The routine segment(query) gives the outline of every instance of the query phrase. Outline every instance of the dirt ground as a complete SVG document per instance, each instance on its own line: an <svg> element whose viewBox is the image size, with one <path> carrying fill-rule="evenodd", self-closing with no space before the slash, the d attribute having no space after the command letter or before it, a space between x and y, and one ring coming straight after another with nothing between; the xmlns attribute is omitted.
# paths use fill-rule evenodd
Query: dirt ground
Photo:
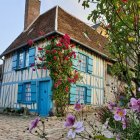
<svg viewBox="0 0 140 140"><path fill-rule="evenodd" d="M35 117L23 116L13 116L0 114L0 140L41 140L41 139L37 137L32 135L28 132L24 132L27 128L28 127L30 122L36 117L34 116ZM64 132L63 123L65 123L61 120L59 120L55 117L51 117L53 118L49 118L47 122L46 120L46 132L48 132L48 139L51 140L55 140L62 139L61 137L63 132ZM62 138L64 139L62 140L66 139L67 138Z"/></svg>

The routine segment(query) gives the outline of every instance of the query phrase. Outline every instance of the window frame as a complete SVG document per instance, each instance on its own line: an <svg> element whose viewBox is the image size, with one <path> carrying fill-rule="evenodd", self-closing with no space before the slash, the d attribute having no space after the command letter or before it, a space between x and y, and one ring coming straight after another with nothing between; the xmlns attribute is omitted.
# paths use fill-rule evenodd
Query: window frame
<svg viewBox="0 0 140 140"><path fill-rule="evenodd" d="M84 86L76 85L76 100L75 98L76 101L80 100L80 103L86 104L85 103L86 99L86 86ZM78 92L82 92L80 91L82 90L78 91L77 90L78 87L79 89L82 88L84 89L83 93L82 97L83 95L83 100L82 98L83 101L81 103L81 97L81 93ZM78 95L78 100L77 98Z"/></svg>
<svg viewBox="0 0 140 140"><path fill-rule="evenodd" d="M18 70L25 69L27 68L30 67L29 62L30 60L29 60L30 58L29 58L29 49L21 49L21 50L19 50L19 52L17 52L17 61L16 61L16 65L17 65L16 69L12 69L18 71ZM21 66L19 67L19 62L20 62L20 54L22 53L22 58L24 59L22 60L23 62L22 63ZM28 56L28 59L27 59ZM28 65L27 65L28 62ZM28 61L27 60L28 60Z"/></svg>
<svg viewBox="0 0 140 140"><path fill-rule="evenodd" d="M31 86L31 82L26 82L28 83L23 83L24 88L23 89L23 98L22 98L24 103L31 103L32 101L32 97ZM26 92L26 85L30 85L30 92ZM30 97L30 100L29 101L25 99L27 98L25 97ZM26 94L30 94L30 96L26 96Z"/></svg>
<svg viewBox="0 0 140 140"><path fill-rule="evenodd" d="M24 51L20 50L20 53L19 51L18 56L17 61L18 59L17 64L18 62L17 66L17 69L22 69L24 65ZM21 59L20 55L22 54L22 63L20 64L20 57ZM20 65L20 67L18 66Z"/></svg>
<svg viewBox="0 0 140 140"><path fill-rule="evenodd" d="M87 57L89 57L84 54L80 52L78 52L78 61L81 60L80 64L79 62L78 70L83 72L87 73L87 68L88 64ZM85 64L84 62L85 66L85 70L83 70L81 64L82 66L83 61L82 63L83 59L82 58L82 61L80 56L86 57L85 58Z"/></svg>

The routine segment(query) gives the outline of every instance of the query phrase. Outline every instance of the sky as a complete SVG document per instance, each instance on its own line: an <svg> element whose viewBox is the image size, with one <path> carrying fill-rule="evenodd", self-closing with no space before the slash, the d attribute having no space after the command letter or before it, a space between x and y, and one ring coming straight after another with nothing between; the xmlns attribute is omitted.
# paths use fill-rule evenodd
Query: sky
<svg viewBox="0 0 140 140"><path fill-rule="evenodd" d="M0 20L1 18L0 25L0 54L10 45L23 30L24 26L24 22L25 4L25 0L2 0L0 6ZM90 12L96 6L92 5L89 9L83 10L85 9L81 6L81 2L79 5L78 0L41 0L41 14L55 6L58 5L60 6L68 12L77 17L83 21L91 26L93 23L92 22L87 20L87 17ZM1 59L0 61L0 65L2 63Z"/></svg>

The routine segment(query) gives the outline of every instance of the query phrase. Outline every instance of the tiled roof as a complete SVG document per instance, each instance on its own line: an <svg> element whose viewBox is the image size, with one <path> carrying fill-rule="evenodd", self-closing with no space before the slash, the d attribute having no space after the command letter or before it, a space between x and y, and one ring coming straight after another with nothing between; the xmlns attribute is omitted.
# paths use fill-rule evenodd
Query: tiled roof
<svg viewBox="0 0 140 140"><path fill-rule="evenodd" d="M41 31L45 32L47 34L53 32L64 34L66 33L69 34L72 39L80 43L84 46L90 48L96 52L100 54L102 54L106 56L108 54L104 48L105 44L107 43L107 39L101 35L97 33L94 29L83 22L77 18L68 13L61 8L59 7L55 7L50 10L39 16L33 24L25 31L20 34L10 46L6 49L2 55L4 55L20 47L27 45L27 41L30 39L35 39L39 37L39 34L37 34Z"/></svg>
<svg viewBox="0 0 140 140"><path fill-rule="evenodd" d="M107 39L98 33L91 27L86 24L73 16L64 11L63 9L59 8L58 13L58 31L65 34L66 33L70 35L70 37L71 37L85 45L90 47L95 50L103 54L105 54L107 55L106 49L105 51L104 47L107 42Z"/></svg>

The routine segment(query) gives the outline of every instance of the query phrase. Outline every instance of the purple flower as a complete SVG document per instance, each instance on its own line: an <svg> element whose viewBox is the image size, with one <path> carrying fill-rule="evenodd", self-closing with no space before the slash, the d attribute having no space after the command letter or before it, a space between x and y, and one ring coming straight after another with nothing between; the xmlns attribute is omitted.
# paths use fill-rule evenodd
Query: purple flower
<svg viewBox="0 0 140 140"><path fill-rule="evenodd" d="M74 109L77 111L81 111L82 110L82 106L79 102L79 101L74 105Z"/></svg>
<svg viewBox="0 0 140 140"><path fill-rule="evenodd" d="M108 109L112 111L114 108L115 107L117 106L116 103L112 102L109 102L108 105Z"/></svg>
<svg viewBox="0 0 140 140"><path fill-rule="evenodd" d="M116 140L121 140L120 137L120 135L118 133L116 136Z"/></svg>
<svg viewBox="0 0 140 140"><path fill-rule="evenodd" d="M140 97L138 100L134 98L131 98L130 101L131 109L134 111L140 112Z"/></svg>
<svg viewBox="0 0 140 140"><path fill-rule="evenodd" d="M64 125L66 126L64 127L72 127L74 125L75 121L75 116L74 116L70 114L69 113L66 119L66 121Z"/></svg>
<svg viewBox="0 0 140 140"><path fill-rule="evenodd" d="M30 123L29 129L30 133L34 128L36 128L40 120L40 118L36 118Z"/></svg>
<svg viewBox="0 0 140 140"><path fill-rule="evenodd" d="M69 129L68 136L70 138L75 138L77 132L78 133L82 133L80 132L84 131L83 122L76 122L70 130Z"/></svg>
<svg viewBox="0 0 140 140"><path fill-rule="evenodd" d="M122 126L123 130L126 129L127 125L127 121L125 117L123 120L122 118Z"/></svg>
<svg viewBox="0 0 140 140"><path fill-rule="evenodd" d="M125 118L126 114L126 109L116 108L115 115L114 114L114 119L117 121L123 120Z"/></svg>

